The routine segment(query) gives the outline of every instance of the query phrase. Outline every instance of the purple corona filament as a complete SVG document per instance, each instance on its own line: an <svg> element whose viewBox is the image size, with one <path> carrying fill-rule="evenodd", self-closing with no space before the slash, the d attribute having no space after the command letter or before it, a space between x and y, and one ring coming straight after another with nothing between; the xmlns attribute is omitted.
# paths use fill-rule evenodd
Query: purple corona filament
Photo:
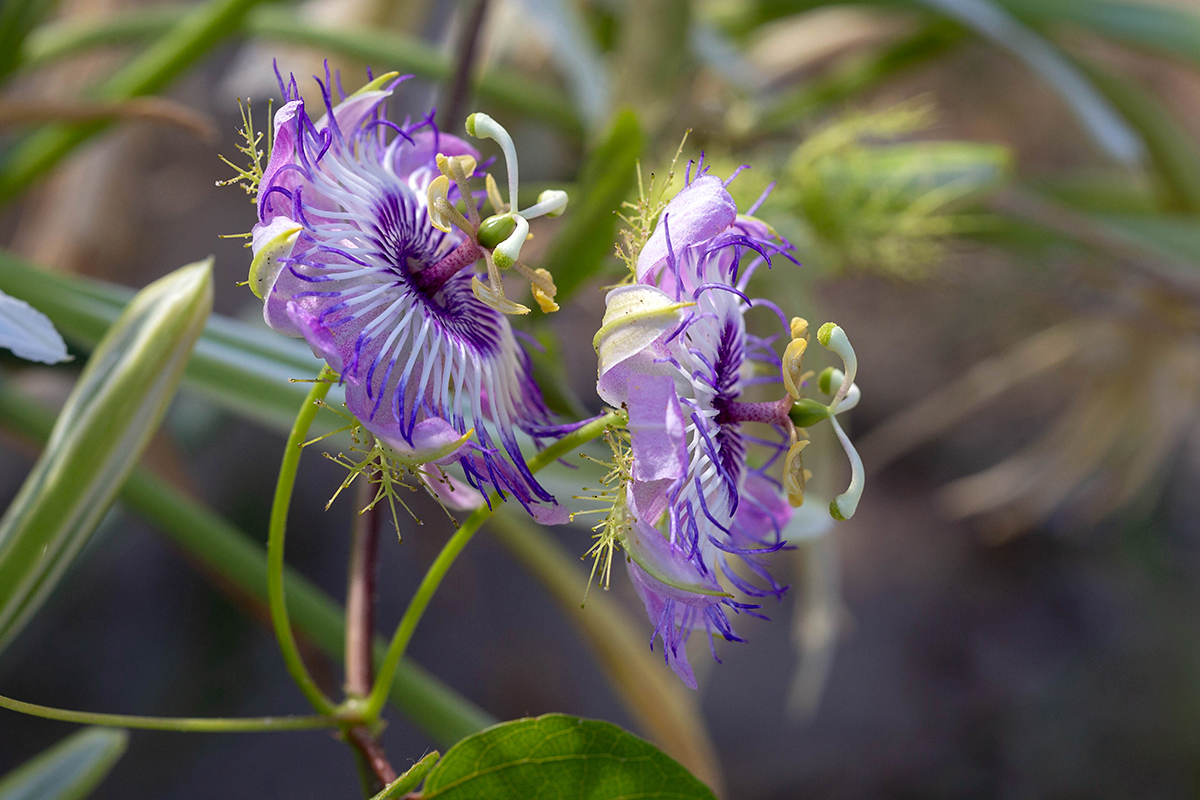
<svg viewBox="0 0 1200 800"><path fill-rule="evenodd" d="M323 104L314 122L292 79L279 82L285 103L275 115L273 149L259 186L258 221L253 233L252 285L257 279L267 324L280 333L301 337L338 372L346 387L347 409L371 432L411 462L458 463L474 492L463 487L454 504L462 508L462 494L482 503L489 489L513 496L543 522L563 522L567 514L529 472L516 436L519 429L537 440L558 435L531 375L530 358L518 343L505 316L477 299L471 289L472 266L483 255L476 243L459 229L447 233L430 225L427 190L439 173L436 155L480 157L469 143L438 130L431 117L398 125L385 119L387 99L405 77L381 76L346 98L327 73L321 87ZM460 200L456 186L451 188L450 201Z"/></svg>

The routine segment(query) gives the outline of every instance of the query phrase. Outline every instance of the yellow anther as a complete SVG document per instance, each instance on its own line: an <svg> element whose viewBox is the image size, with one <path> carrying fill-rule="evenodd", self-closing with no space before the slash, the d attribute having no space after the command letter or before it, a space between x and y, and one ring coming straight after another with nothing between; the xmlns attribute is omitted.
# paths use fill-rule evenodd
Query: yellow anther
<svg viewBox="0 0 1200 800"><path fill-rule="evenodd" d="M522 315L529 314L531 310L524 305L511 301L503 294L502 290L497 291L482 282L475 275L472 279L472 290L476 298L481 302L499 312L508 315Z"/></svg>
<svg viewBox="0 0 1200 800"><path fill-rule="evenodd" d="M446 175L441 175L433 180L430 184L427 191L428 203L428 212L431 224L437 229L447 233L451 232L452 221L447 215L443 214L438 201L440 199L448 203L448 195L450 180Z"/></svg>
<svg viewBox="0 0 1200 800"><path fill-rule="evenodd" d="M436 157L437 166L442 175L454 180L469 177L475 172L477 165L476 159L469 155L460 155L448 157L440 153Z"/></svg>
<svg viewBox="0 0 1200 800"><path fill-rule="evenodd" d="M491 173L486 173L485 178L486 191L489 202L497 215L506 214L510 209L510 205L504 202L501 195L497 184Z"/></svg>
<svg viewBox="0 0 1200 800"><path fill-rule="evenodd" d="M792 317L790 324L790 330L792 339L806 339L808 334L808 321L799 317Z"/></svg>
<svg viewBox="0 0 1200 800"><path fill-rule="evenodd" d="M540 268L534 270L540 277L545 278L547 283L550 283L550 292L543 291L538 283L531 283L529 284L533 291L533 299L538 301L538 306L543 314L548 314L558 311L558 303L554 301L554 295L558 294L558 290L554 285L554 280L548 271Z"/></svg>
<svg viewBox="0 0 1200 800"><path fill-rule="evenodd" d="M782 374L786 389L790 396L798 401L801 397L801 387L805 379L803 370L802 361L808 343L806 338L793 338L785 351L783 358Z"/></svg>
<svg viewBox="0 0 1200 800"><path fill-rule="evenodd" d="M783 484L789 503L794 507L799 507L803 504L806 481L811 475L803 466L801 454L805 447L809 444L809 440L803 439L795 442L790 448L785 458Z"/></svg>

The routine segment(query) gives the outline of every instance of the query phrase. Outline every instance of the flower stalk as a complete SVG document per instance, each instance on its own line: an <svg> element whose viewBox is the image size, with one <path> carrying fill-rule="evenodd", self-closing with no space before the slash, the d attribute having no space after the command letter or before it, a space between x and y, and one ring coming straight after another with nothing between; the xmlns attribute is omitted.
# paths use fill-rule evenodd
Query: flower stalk
<svg viewBox="0 0 1200 800"><path fill-rule="evenodd" d="M362 714L364 721L370 725L378 720L397 666L402 658L420 620L450 567L478 530L494 513L499 498L493 493L489 503L475 510L447 542L427 572L407 608L393 636ZM603 435L605 431L621 427L627 422L623 412L610 410L584 424L538 453L526 463L529 470L534 473L573 450Z"/></svg>
<svg viewBox="0 0 1200 800"><path fill-rule="evenodd" d="M284 545L288 512L303 444L307 439L308 430L323 400L337 376L327 365L322 369L300 409L287 441L278 479L268 528L268 602L273 628L289 673L310 703L320 714L332 716L336 711L335 704L322 692L308 671L299 652L288 614L284 583Z"/></svg>

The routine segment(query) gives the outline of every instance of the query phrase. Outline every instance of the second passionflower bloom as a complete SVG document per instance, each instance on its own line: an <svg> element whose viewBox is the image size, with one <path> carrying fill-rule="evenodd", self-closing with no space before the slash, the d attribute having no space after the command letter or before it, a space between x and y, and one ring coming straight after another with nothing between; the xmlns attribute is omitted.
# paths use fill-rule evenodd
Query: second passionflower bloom
<svg viewBox="0 0 1200 800"><path fill-rule="evenodd" d="M595 341L600 358L598 392L607 403L627 409L629 440L625 492L616 498L617 535L629 558L629 571L673 670L690 686L696 686L685 645L693 630L739 642L727 612L756 613L758 599L781 596L785 589L768 571L765 556L784 547L793 504L801 503L804 473L798 456L805 443L790 418L798 395L795 382L804 345L789 347L786 364L768 340L747 332L744 315L753 306L773 311L794 342L807 342L807 327L800 319L789 322L772 302L749 299L744 291L754 270L777 255L787 260L790 246L754 217L740 214L721 180L700 170L662 211L657 227L642 248L636 263L636 281L610 291L604 323ZM742 394L759 383L788 389L779 400L745 402ZM752 446L767 454L756 466L746 456ZM735 601L733 590L752 601Z"/></svg>
<svg viewBox="0 0 1200 800"><path fill-rule="evenodd" d="M254 226L251 286L264 301L264 318L275 331L304 338L345 382L347 410L406 463L459 464L477 499L490 488L512 495L543 522L562 522L567 516L527 469L517 438L518 429L537 439L556 435L528 362L503 312L518 307L493 294L481 296L473 265L484 260L493 270L492 243L480 236L479 204L466 182L475 175L479 153L462 139L438 131L430 118L401 125L385 119L385 103L402 79L393 73L376 79L335 104L328 75L321 85L324 104L315 122L293 81L280 83L286 102L275 115L273 148L258 187L258 223ZM511 202L516 203L515 163L511 163ZM513 228L525 219L509 211ZM516 155L506 146L506 157L512 162ZM565 194L552 209L561 210Z"/></svg>

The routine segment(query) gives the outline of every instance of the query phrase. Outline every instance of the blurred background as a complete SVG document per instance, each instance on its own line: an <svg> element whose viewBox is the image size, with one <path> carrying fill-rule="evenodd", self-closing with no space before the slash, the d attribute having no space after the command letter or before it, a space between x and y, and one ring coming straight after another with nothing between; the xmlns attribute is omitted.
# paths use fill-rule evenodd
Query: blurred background
<svg viewBox="0 0 1200 800"><path fill-rule="evenodd" d="M390 106L395 120L437 107L439 123L456 134L467 111L485 109L513 131L528 192L561 185L573 196L566 217L536 225L527 261L550 269L567 300L561 313L516 322L542 343L541 384L564 419L599 412L591 339L621 265L612 253L619 201L636 198L634 163L661 181L688 128L681 163L702 153L718 176L751 165L730 187L743 209L777 181L759 215L795 244L799 261L759 272L751 291L815 323L837 320L858 350L863 399L848 425L868 468L867 493L853 521L812 525L809 537L774 562L793 588L766 621L739 619L745 643L719 647L721 666L694 650L702 687L696 694L728 798L1186 798L1200 791L1200 455L1200 4L1141 0L886 0L837 4L804 0L314 0L296 5L242 2L210 44L151 89L157 103L136 102L103 84L190 11L204 7L110 0L2 0L0 57L0 244L44 270L139 287L183 264L216 254L216 312L255 324L261 304L243 287L250 255L233 235L250 229L255 213L218 153L241 165L238 100L249 98L259 127L276 89L272 59L309 93L326 57L351 92L370 68L416 73ZM259 608L118 505L38 617L0 658L0 692L66 708L163 715L304 713ZM411 657L500 720L558 710L640 728L555 596L486 528L457 563L413 640ZM130 750L94 797L336 797L355 791L354 762L326 733L191 735L135 731ZM185 389L146 458L148 465L263 540L284 435ZM289 562L335 598L343 595L352 501L323 508L345 471L313 456L302 465L288 546ZM416 493L402 544L383 537L379 623L388 631L452 528L441 510ZM0 774L65 736L71 726L0 713ZM47 369L2 357L3 374L50 408L64 400L83 361ZM28 146L39 125L81 122L104 130L35 171ZM14 497L37 452L21 436L0 432L0 504ZM843 454L817 430L809 465L816 494L836 495L849 477ZM382 740L398 767L435 744L395 711ZM623 574L609 591L648 642L651 628ZM551 532L574 555L591 544L586 525ZM311 664L330 688L340 684L339 669L314 652Z"/></svg>

